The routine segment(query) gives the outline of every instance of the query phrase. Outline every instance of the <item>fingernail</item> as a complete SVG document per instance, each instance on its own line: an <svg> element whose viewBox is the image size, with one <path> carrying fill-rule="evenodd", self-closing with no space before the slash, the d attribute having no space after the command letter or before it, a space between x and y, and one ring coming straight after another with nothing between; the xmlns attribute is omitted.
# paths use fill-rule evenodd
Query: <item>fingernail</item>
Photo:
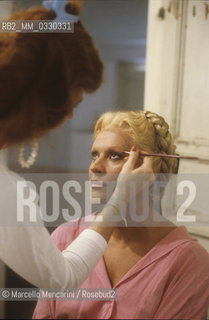
<svg viewBox="0 0 209 320"><path fill-rule="evenodd" d="M134 144L131 150L132 151L136 151L137 150L137 146L138 145Z"/></svg>

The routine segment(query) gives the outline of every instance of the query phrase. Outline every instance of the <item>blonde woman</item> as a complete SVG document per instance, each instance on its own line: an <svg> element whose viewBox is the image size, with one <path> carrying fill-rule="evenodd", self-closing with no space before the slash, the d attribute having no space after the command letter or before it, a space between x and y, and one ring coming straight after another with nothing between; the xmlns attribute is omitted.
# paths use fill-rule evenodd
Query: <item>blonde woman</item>
<svg viewBox="0 0 209 320"><path fill-rule="evenodd" d="M208 307L209 293L209 255L187 232L185 227L177 227L165 219L159 223L152 224L154 215L161 215L150 205L149 216L141 223L134 225L133 214L130 201L125 210L127 226L123 224L114 228L104 255L88 278L83 284L81 288L94 289L117 289L117 296L115 300L105 301L74 300L56 301L39 301L34 313L34 319L58 319L62 318L75 319L205 319ZM132 145L135 144L134 151L137 155L131 165L132 169L143 166L145 161L140 155L140 150L151 153L175 154L175 147L167 124L163 118L153 112L122 112L109 112L102 115L96 123L94 133L94 140L91 152L92 160L89 170L90 179L92 183L92 198L100 198L103 202L107 191L106 187L112 176L116 176L123 185L127 186L127 174L121 175L121 172L126 173L125 167L130 159L126 152L131 150ZM82 219L75 224L59 226L51 236L60 251L85 229ZM152 168L153 172L164 174L176 172L177 160L164 157L153 159ZM137 191L137 217L143 216L143 189ZM147 192L149 197L153 197L150 187Z"/></svg>

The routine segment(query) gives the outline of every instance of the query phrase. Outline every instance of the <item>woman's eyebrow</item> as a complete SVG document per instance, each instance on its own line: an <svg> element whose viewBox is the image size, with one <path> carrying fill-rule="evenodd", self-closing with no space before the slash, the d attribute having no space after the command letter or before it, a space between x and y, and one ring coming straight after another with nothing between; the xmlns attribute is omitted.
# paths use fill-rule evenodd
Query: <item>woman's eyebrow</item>
<svg viewBox="0 0 209 320"><path fill-rule="evenodd" d="M123 148L119 149L117 149L121 147L116 146L118 147L112 147L108 150L111 152L116 152L121 153L125 152L127 148Z"/></svg>
<svg viewBox="0 0 209 320"><path fill-rule="evenodd" d="M108 153L114 152L123 154L124 153L125 155L125 151L127 150L127 148L117 149L121 147L116 146L114 148L114 146L112 147L111 145L111 147L104 150L102 150ZM92 148L91 153L98 152L99 152L97 148Z"/></svg>
<svg viewBox="0 0 209 320"><path fill-rule="evenodd" d="M124 152L122 150L118 150L115 148L111 148L107 150L109 151L107 152L113 152L120 153Z"/></svg>

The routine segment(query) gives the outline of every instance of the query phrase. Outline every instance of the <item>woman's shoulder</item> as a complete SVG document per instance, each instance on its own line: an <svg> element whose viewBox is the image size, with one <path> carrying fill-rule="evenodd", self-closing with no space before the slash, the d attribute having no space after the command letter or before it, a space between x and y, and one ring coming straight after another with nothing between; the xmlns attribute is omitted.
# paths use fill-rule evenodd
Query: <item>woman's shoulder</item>
<svg viewBox="0 0 209 320"><path fill-rule="evenodd" d="M194 238L190 235L185 227L181 226L175 228L159 242L155 248L156 250L153 252L159 257L164 257L163 261L169 261L169 265L176 270L181 267L192 268L198 270L209 270L209 253L199 243L196 238Z"/></svg>
<svg viewBox="0 0 209 320"><path fill-rule="evenodd" d="M172 262L171 263L175 272L176 273L181 272L179 273L189 272L194 277L204 276L209 285L209 254L206 249L202 247L200 243L194 238L190 235L185 227L180 227L175 230L176 235L174 235L174 240L176 237L176 245L170 253L170 258Z"/></svg>
<svg viewBox="0 0 209 320"><path fill-rule="evenodd" d="M179 227L177 228L176 229L177 239L179 240L183 239L181 247L180 245L180 250L187 252L194 255L195 256L199 259L205 259L209 264L209 254L205 248L198 242L198 240L191 235L189 233L185 227Z"/></svg>
<svg viewBox="0 0 209 320"><path fill-rule="evenodd" d="M207 250L195 239L197 241L192 241L187 244L183 250L187 255L191 255L193 258L194 263L196 263L197 267L200 269L204 269L207 273L209 279L209 271L208 273L209 267L209 254Z"/></svg>

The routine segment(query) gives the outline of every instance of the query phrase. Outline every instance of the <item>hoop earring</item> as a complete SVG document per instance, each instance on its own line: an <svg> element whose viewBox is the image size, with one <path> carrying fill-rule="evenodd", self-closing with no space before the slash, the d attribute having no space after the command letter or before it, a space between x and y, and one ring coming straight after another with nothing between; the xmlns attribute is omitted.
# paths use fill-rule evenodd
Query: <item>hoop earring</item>
<svg viewBox="0 0 209 320"><path fill-rule="evenodd" d="M22 168L27 168L27 169L31 167L34 163L37 156L38 150L38 143L36 138L35 137L32 141L32 148L31 153L27 160L24 159L24 149L25 143L21 143L19 146L18 157L18 161Z"/></svg>

